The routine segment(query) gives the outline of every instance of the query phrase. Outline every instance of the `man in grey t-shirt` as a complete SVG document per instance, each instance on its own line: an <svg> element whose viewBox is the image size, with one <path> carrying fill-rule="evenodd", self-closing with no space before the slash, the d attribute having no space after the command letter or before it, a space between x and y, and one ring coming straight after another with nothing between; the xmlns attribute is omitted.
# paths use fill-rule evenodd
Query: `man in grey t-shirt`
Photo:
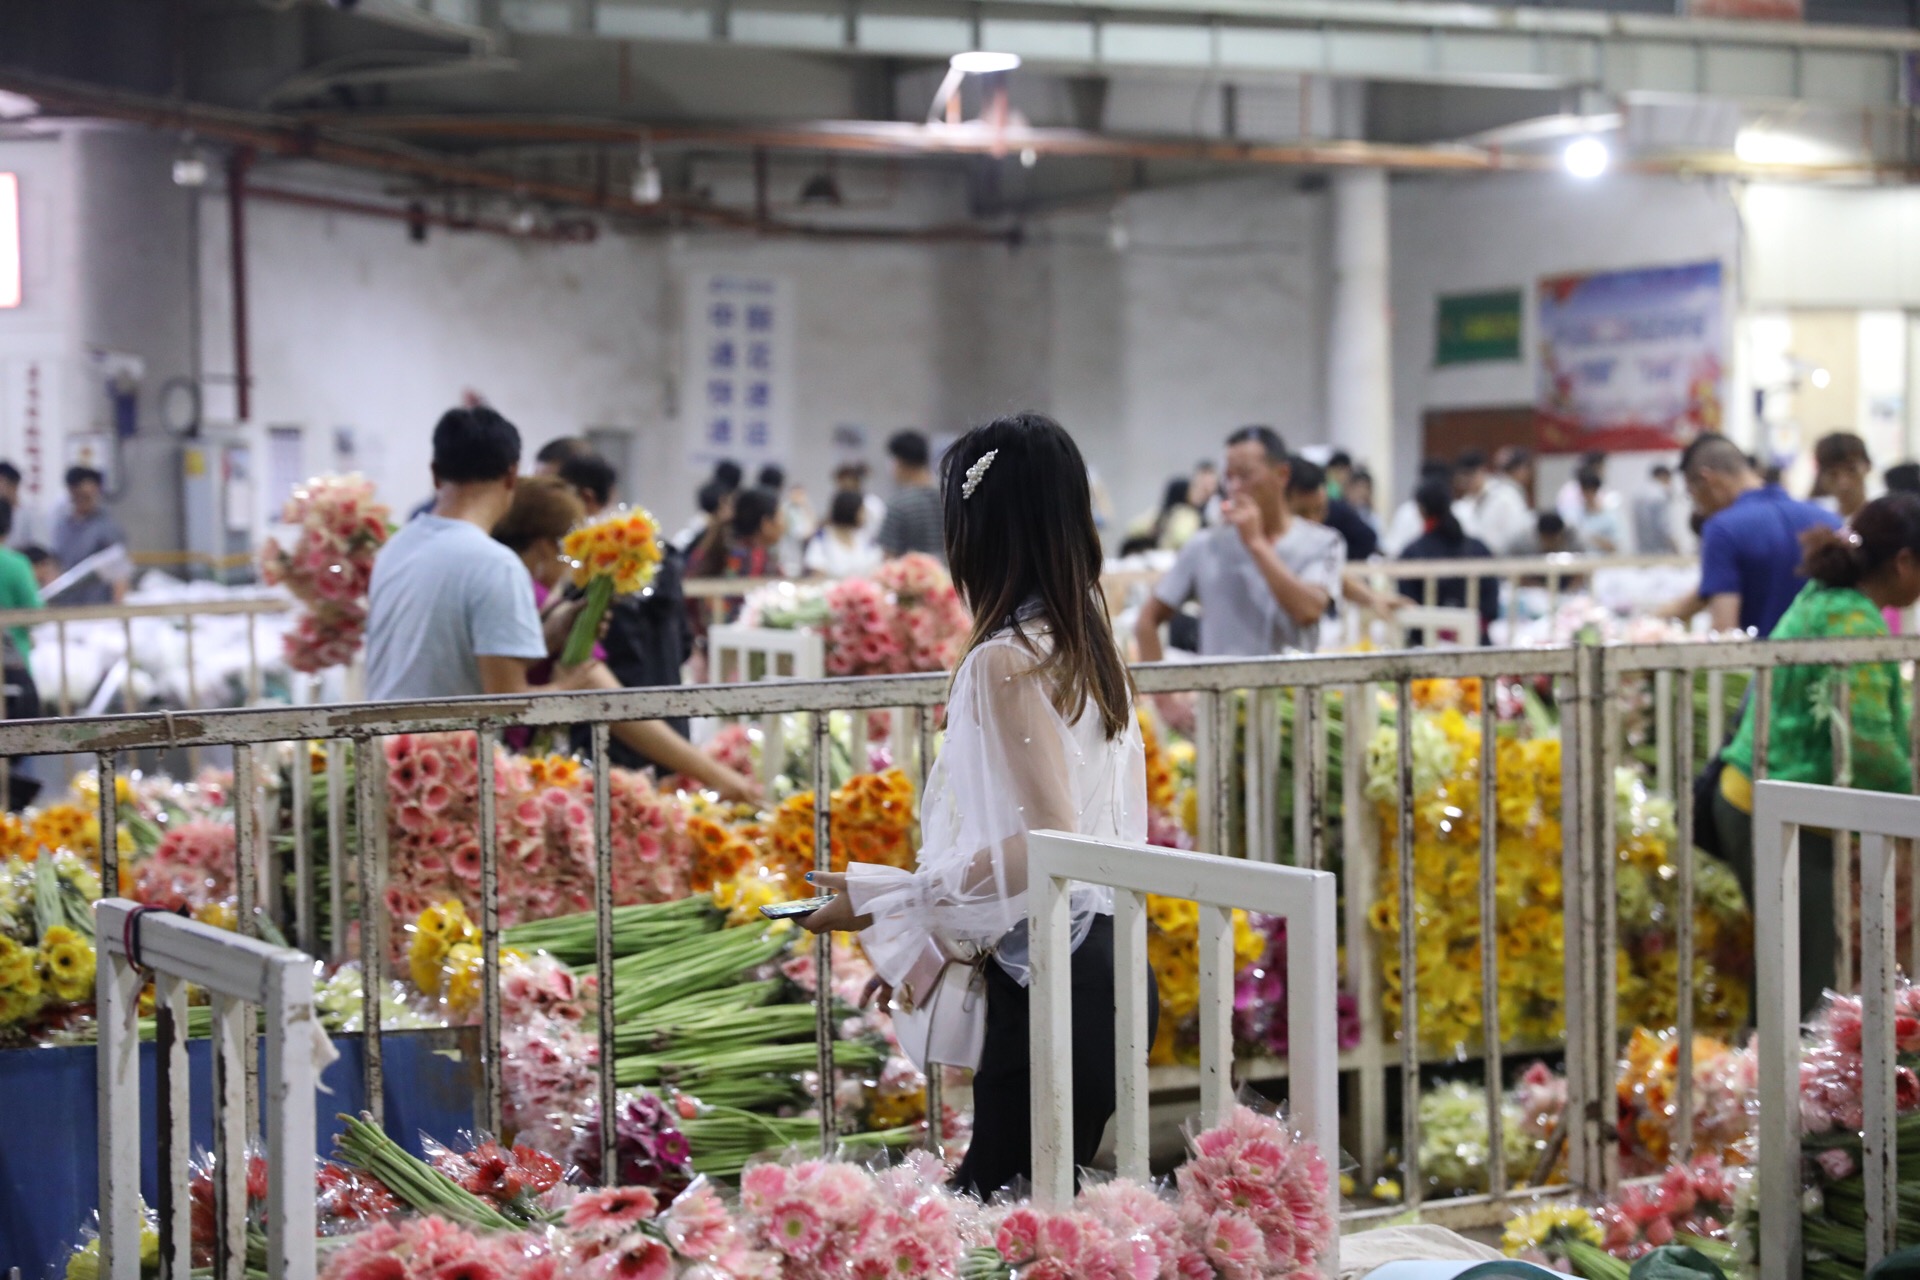
<svg viewBox="0 0 1920 1280"><path fill-rule="evenodd" d="M1341 588L1346 546L1337 532L1290 515L1285 499L1290 470L1285 445L1269 427L1243 427L1228 439L1224 525L1202 531L1187 544L1140 614L1135 636L1142 661L1158 661L1163 655L1160 630L1190 599L1200 602L1200 652L1206 656L1261 656L1289 650L1311 651L1316 647L1319 628Z"/></svg>
<svg viewBox="0 0 1920 1280"><path fill-rule="evenodd" d="M519 432L496 411L482 407L450 410L435 427L432 473L437 496L432 510L405 524L378 553L370 586L366 671L369 697L379 701L517 693L528 690L527 668L548 658L550 649L534 599L532 582L519 557L489 535L511 505L520 453ZM552 688L567 688L569 672L559 672Z"/></svg>
<svg viewBox="0 0 1920 1280"><path fill-rule="evenodd" d="M876 541L890 559L916 552L927 554L945 563L942 500L932 475L930 443L922 433L902 430L889 441L888 450L893 459L898 488L889 501Z"/></svg>

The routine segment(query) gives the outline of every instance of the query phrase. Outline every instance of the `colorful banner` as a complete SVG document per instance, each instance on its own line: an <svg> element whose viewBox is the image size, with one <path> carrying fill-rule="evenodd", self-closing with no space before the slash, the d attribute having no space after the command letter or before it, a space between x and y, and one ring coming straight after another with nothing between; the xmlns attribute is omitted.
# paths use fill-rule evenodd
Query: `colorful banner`
<svg viewBox="0 0 1920 1280"><path fill-rule="evenodd" d="M1539 283L1539 377L1537 406L1541 449L1547 452L1675 449L1703 430L1718 430L1722 420L1725 332L1721 264L1708 262L1682 266L1545 278Z"/></svg>

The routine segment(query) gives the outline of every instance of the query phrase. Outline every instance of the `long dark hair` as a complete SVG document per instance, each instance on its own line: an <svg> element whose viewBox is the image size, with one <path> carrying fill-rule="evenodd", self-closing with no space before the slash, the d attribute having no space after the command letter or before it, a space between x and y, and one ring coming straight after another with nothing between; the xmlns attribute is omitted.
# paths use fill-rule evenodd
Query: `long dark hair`
<svg viewBox="0 0 1920 1280"><path fill-rule="evenodd" d="M1026 641L1022 608L1034 603L1053 643L1035 670L1050 686L1052 706L1069 722L1078 718L1090 700L1097 706L1109 740L1123 734L1133 715L1133 684L1121 656L1100 583L1103 554L1093 515L1087 465L1072 438L1061 425L1044 415L1024 411L970 430L945 455L942 477L945 542L954 582L975 620L965 649L969 652L1009 625ZM990 452L994 455L984 470L975 470Z"/></svg>
<svg viewBox="0 0 1920 1280"><path fill-rule="evenodd" d="M1423 517L1434 522L1434 531L1446 542L1457 545L1465 540L1464 533L1452 509L1453 498L1450 482L1443 478L1429 478L1421 482L1416 491L1415 498L1416 506Z"/></svg>
<svg viewBox="0 0 1920 1280"><path fill-rule="evenodd" d="M1813 527L1801 535L1805 550L1801 574L1830 587L1852 588L1874 575L1905 549L1920 557L1920 495L1894 491L1866 504L1844 528Z"/></svg>

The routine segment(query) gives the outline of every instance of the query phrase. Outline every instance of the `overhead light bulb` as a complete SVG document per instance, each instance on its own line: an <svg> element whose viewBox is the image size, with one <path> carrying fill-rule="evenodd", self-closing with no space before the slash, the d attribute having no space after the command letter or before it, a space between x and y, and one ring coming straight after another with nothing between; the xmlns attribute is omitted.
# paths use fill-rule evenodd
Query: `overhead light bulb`
<svg viewBox="0 0 1920 1280"><path fill-rule="evenodd" d="M982 75L1012 71L1021 65L1022 60L1018 54L987 51L970 51L954 54L950 60L950 68L961 73Z"/></svg>
<svg viewBox="0 0 1920 1280"><path fill-rule="evenodd" d="M1117 207L1110 216L1108 232L1108 241L1110 249L1116 254L1125 253L1130 245L1130 232L1123 214Z"/></svg>
<svg viewBox="0 0 1920 1280"><path fill-rule="evenodd" d="M1605 143L1594 137L1589 136L1576 139L1565 148L1562 154L1562 162L1568 173L1579 179L1594 179L1606 172L1611 163L1611 154Z"/></svg>
<svg viewBox="0 0 1920 1280"><path fill-rule="evenodd" d="M660 203L663 197L663 182L661 173L649 150L642 149L634 176L631 189L632 198L637 204L652 205Z"/></svg>
<svg viewBox="0 0 1920 1280"><path fill-rule="evenodd" d="M33 98L15 92L0 90L0 120L12 120L30 117L39 113L39 104Z"/></svg>
<svg viewBox="0 0 1920 1280"><path fill-rule="evenodd" d="M1824 390L1830 386L1832 380L1830 371L1823 367L1815 367L1808 378L1814 388Z"/></svg>
<svg viewBox="0 0 1920 1280"><path fill-rule="evenodd" d="M1036 148L1028 147L1022 149L1019 156L1020 163L1023 168L1032 169L1037 165L1039 156Z"/></svg>
<svg viewBox="0 0 1920 1280"><path fill-rule="evenodd" d="M531 206L522 204L510 216L509 227L514 234L529 235L533 233L538 225L535 213Z"/></svg>
<svg viewBox="0 0 1920 1280"><path fill-rule="evenodd" d="M183 137L181 149L173 161L171 173L174 184L184 188L199 188L205 186L210 177L210 167L204 153L190 133Z"/></svg>

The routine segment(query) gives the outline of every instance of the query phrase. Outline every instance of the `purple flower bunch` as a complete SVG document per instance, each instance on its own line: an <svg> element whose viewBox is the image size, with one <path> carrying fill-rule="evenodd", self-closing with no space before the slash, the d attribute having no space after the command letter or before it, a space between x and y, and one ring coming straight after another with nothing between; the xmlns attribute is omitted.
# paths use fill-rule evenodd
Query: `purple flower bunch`
<svg viewBox="0 0 1920 1280"><path fill-rule="evenodd" d="M653 1093L638 1088L618 1095L615 1106L617 1182L623 1186L635 1186L677 1192L692 1180L689 1143L678 1126L675 1112ZM581 1125L573 1160L590 1183L600 1179L600 1122L597 1112L591 1109Z"/></svg>
<svg viewBox="0 0 1920 1280"><path fill-rule="evenodd" d="M1266 938L1266 947L1259 959L1240 972L1235 983L1234 1032L1236 1042L1277 1057L1285 1056L1289 1047L1286 940L1286 921L1282 918L1250 914L1248 923ZM1357 1000L1352 994L1342 991L1338 997L1338 1045L1343 1051L1358 1044L1361 1032Z"/></svg>

